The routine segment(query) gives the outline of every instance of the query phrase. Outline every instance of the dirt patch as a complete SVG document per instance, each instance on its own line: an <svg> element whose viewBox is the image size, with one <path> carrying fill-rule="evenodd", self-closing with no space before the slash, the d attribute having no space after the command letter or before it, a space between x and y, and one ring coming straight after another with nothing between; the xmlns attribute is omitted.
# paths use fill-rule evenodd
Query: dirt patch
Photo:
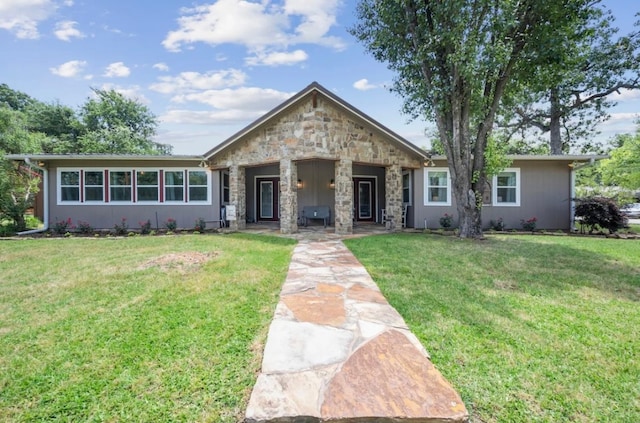
<svg viewBox="0 0 640 423"><path fill-rule="evenodd" d="M179 253L170 253L152 259L142 264L137 268L140 270L144 270L149 268L156 267L162 270L175 270L182 273L196 271L205 263L220 254L219 252L210 252L206 253L196 252L181 252Z"/></svg>

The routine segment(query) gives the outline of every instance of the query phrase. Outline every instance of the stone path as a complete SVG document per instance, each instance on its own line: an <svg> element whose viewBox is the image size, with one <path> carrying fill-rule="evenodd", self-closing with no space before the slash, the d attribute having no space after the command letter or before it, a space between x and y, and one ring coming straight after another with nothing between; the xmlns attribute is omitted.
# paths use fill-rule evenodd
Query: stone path
<svg viewBox="0 0 640 423"><path fill-rule="evenodd" d="M302 241L296 247L269 332L263 358L262 369L252 393L246 413L246 423L287 422L305 423L320 422L464 422L468 420L468 413L458 394L432 364L426 351L394 308L390 306L368 273L340 240Z"/></svg>

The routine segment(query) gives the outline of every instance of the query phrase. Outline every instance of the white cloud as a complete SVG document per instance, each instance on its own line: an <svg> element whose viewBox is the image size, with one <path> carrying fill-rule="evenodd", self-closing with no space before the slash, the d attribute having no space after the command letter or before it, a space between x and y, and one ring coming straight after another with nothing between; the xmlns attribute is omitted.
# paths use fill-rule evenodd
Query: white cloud
<svg viewBox="0 0 640 423"><path fill-rule="evenodd" d="M69 78L79 76L82 72L87 63L86 61L74 60L62 64L57 67L50 68L50 71L55 75Z"/></svg>
<svg viewBox="0 0 640 423"><path fill-rule="evenodd" d="M159 77L157 83L152 84L149 88L153 90L164 94L185 93L201 90L217 89L238 86L244 84L247 76L244 72L236 69L221 70L223 71L202 73L194 72L183 72L174 77L167 76Z"/></svg>
<svg viewBox="0 0 640 423"><path fill-rule="evenodd" d="M339 49L344 49L345 45L339 38L326 35L336 23L337 10L340 3L338 0L286 0L284 10L288 16L300 16L302 21L295 29L295 35L292 40L295 43L310 43L330 46Z"/></svg>
<svg viewBox="0 0 640 423"><path fill-rule="evenodd" d="M370 84L368 80L366 79L360 79L353 84L353 87L359 90L364 91L365 91L373 89L377 88L380 86L374 84Z"/></svg>
<svg viewBox="0 0 640 423"><path fill-rule="evenodd" d="M130 69L126 66L125 66L123 62L115 62L108 65L103 76L112 78L117 77L126 77L130 75Z"/></svg>
<svg viewBox="0 0 640 423"><path fill-rule="evenodd" d="M161 62L153 65L153 68L163 72L168 72L169 70L169 66L165 63Z"/></svg>
<svg viewBox="0 0 640 423"><path fill-rule="evenodd" d="M125 87L113 84L103 84L101 87L102 90L112 90L117 92L121 94L125 97L139 102L143 104L149 104L152 102L142 93L142 87L135 85Z"/></svg>
<svg viewBox="0 0 640 423"><path fill-rule="evenodd" d="M74 5L74 1L72 0L64 0L63 3L65 6L70 7Z"/></svg>
<svg viewBox="0 0 640 423"><path fill-rule="evenodd" d="M299 49L292 52L281 52L263 53L265 52L258 53L254 56L245 58L245 62L251 66L264 65L269 66L292 65L308 60L308 54L304 51Z"/></svg>
<svg viewBox="0 0 640 423"><path fill-rule="evenodd" d="M64 41L70 41L72 37L80 38L84 38L85 36L82 32L75 28L77 22L73 21L63 21L56 23L54 33L57 38Z"/></svg>
<svg viewBox="0 0 640 423"><path fill-rule="evenodd" d="M43 21L47 20L56 10L56 4L51 0L2 0L0 3L0 29L8 30L18 38L25 39L35 39L39 37L38 24Z"/></svg>
<svg viewBox="0 0 640 423"><path fill-rule="evenodd" d="M209 105L217 109L226 110L258 111L264 114L278 104L291 97L295 93L288 93L275 90L253 87L242 87L236 89L208 90L203 92L186 94L180 94L173 97L172 101L177 103L196 102Z"/></svg>
<svg viewBox="0 0 640 423"><path fill-rule="evenodd" d="M211 106L213 110L197 110L177 109L168 111L160 117L161 121L169 123L180 124L219 125L228 125L241 123L246 124L262 116L268 111L293 95L293 94L270 89L265 89L250 87L245 87L236 89L208 90L200 93L182 94L176 96L171 100L176 103L196 102Z"/></svg>
<svg viewBox="0 0 640 423"><path fill-rule="evenodd" d="M324 45L343 50L345 45L339 38L326 35L335 24L339 0L285 0L284 5L276 5L266 0L259 2L252 2L245 0L218 0L212 4L182 9L177 30L169 32L162 43L166 49L174 52L198 42L215 45L226 43L244 45L251 53L272 49L285 49L292 45L303 43Z"/></svg>
<svg viewBox="0 0 640 423"><path fill-rule="evenodd" d="M635 100L640 99L640 90L620 89L619 92L615 92L610 95L609 99L614 101L621 102Z"/></svg>
<svg viewBox="0 0 640 423"><path fill-rule="evenodd" d="M253 121L262 115L262 111L257 111L249 112L241 110L223 110L204 111L182 110L171 110L160 116L159 120L164 123L185 124L212 125L227 125Z"/></svg>

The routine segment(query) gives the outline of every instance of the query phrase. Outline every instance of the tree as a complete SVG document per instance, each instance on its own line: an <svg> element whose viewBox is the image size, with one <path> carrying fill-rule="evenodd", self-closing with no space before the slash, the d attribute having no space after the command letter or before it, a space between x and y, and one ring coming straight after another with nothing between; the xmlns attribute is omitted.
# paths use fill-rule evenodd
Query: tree
<svg viewBox="0 0 640 423"><path fill-rule="evenodd" d="M78 153L139 154L170 154L171 150L170 146L157 143L152 141L157 125L157 119L149 109L144 105L132 100L113 90L108 90L93 89L97 98L90 98L82 107L80 111L81 120L84 125L85 133L79 138Z"/></svg>
<svg viewBox="0 0 640 423"><path fill-rule="evenodd" d="M628 134L616 136L615 144L619 146L610 152L610 158L602 161L600 168L602 175L603 182L616 185L629 190L635 192L640 190L640 128L634 135Z"/></svg>
<svg viewBox="0 0 640 423"><path fill-rule="evenodd" d="M534 78L538 69L545 63L547 48L559 39L569 39L565 35L594 13L591 0L523 1L499 0L361 0L357 9L359 22L350 30L379 61L386 62L396 74L392 88L404 98L404 112L413 118L421 115L435 121L439 137L447 157L460 224L460 237L482 237L481 206L488 175L485 158L485 152L501 100L507 91L518 88L517 82Z"/></svg>
<svg viewBox="0 0 640 423"><path fill-rule="evenodd" d="M5 217L14 222L16 231L22 231L26 229L25 213L32 204L34 198L37 193L40 180L40 174L27 168L21 167L18 164L5 161L0 161L0 197L0 217Z"/></svg>
<svg viewBox="0 0 640 423"><path fill-rule="evenodd" d="M640 33L636 30L622 36L618 35L618 29L612 26L613 20L611 12L595 8L589 19L576 22L575 30L559 34L560 38L548 47L546 57L553 66L542 67L536 78L523 81L523 90L513 91L514 96L508 99L501 112L501 125L511 137L518 131L526 130L525 137L532 137L531 128L548 137L547 143L551 154L564 154L579 141L589 141L596 133L597 125L609 118L607 111L614 103L610 95L623 89L640 89ZM581 146L583 151L596 151L599 146L586 142Z"/></svg>

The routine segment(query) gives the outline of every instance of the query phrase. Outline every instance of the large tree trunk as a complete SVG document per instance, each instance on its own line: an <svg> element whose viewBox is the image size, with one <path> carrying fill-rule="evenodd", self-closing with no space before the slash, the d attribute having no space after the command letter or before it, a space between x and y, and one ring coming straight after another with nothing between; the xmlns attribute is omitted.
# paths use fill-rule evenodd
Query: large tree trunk
<svg viewBox="0 0 640 423"><path fill-rule="evenodd" d="M550 149L550 154L555 155L563 155L563 145L561 137L561 116L560 101L557 88L552 88L550 91L550 141L549 145Z"/></svg>
<svg viewBox="0 0 640 423"><path fill-rule="evenodd" d="M459 217L459 238L479 238L483 237L481 211L481 209L477 207L476 194L471 188L465 193L456 193L457 209ZM462 198L458 198L458 194L462 194Z"/></svg>

